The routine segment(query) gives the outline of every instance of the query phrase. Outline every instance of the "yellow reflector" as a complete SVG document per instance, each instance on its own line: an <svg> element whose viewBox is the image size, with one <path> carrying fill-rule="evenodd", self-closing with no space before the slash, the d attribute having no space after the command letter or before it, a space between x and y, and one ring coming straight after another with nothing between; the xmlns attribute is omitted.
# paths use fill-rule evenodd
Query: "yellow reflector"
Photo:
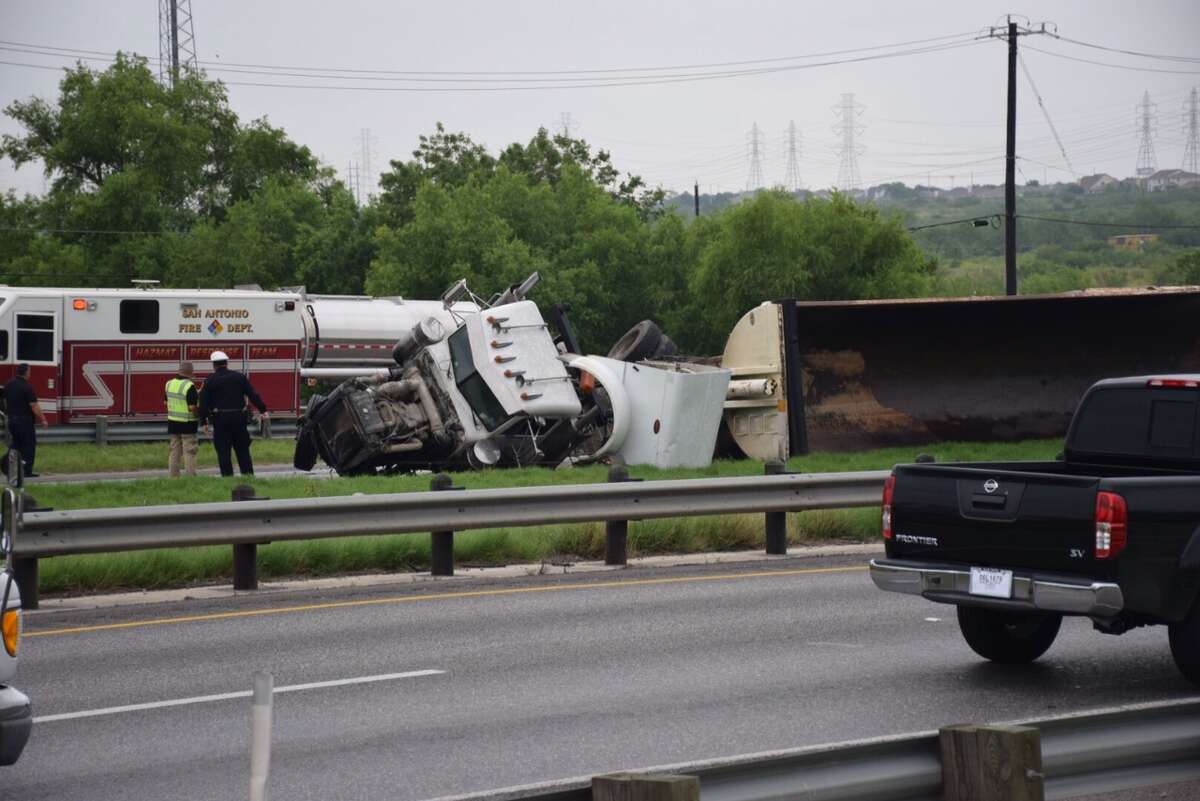
<svg viewBox="0 0 1200 801"><path fill-rule="evenodd" d="M19 620L20 622L19 610L9 610L4 613L0 625L2 632L5 649L10 656L15 657L17 653L19 634Z"/></svg>
<svg viewBox="0 0 1200 801"><path fill-rule="evenodd" d="M84 299L74 299L72 303L73 310L87 310L87 301Z"/></svg>

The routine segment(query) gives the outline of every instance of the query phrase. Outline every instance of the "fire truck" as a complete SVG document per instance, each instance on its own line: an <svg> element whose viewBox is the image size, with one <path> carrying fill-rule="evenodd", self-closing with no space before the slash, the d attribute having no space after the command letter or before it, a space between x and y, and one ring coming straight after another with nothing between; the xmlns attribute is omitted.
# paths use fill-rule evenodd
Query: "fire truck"
<svg viewBox="0 0 1200 801"><path fill-rule="evenodd" d="M128 289L101 288L75 289L0 286L0 381L10 380L18 363L30 364L30 380L51 423L85 422L103 415L113 422L165 420L164 387L182 360L193 361L199 381L211 371L210 354L217 349L228 354L231 367L246 373L275 417L296 417L301 413L300 388L303 376L334 377L366 367L390 365L395 342L416 324L431 317L453 327L456 308L437 301L408 300L398 297L318 296L296 291L161 289L147 282Z"/></svg>

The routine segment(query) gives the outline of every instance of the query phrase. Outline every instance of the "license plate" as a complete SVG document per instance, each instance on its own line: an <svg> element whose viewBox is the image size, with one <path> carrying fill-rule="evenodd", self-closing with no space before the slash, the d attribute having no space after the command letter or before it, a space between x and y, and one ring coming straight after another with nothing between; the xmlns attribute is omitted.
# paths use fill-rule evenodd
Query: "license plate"
<svg viewBox="0 0 1200 801"><path fill-rule="evenodd" d="M1012 597L1012 580L1013 574L1011 570L991 568L972 567L970 573L969 593L973 595L1003 598L1007 599Z"/></svg>

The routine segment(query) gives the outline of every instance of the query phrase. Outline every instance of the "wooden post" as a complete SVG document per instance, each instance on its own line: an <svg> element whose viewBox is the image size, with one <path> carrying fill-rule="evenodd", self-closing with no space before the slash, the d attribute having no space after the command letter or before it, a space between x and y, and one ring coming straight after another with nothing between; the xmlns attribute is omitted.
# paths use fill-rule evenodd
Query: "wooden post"
<svg viewBox="0 0 1200 801"><path fill-rule="evenodd" d="M614 774L594 777L592 781L592 801L699 801L700 785L698 777L692 776L667 774L651 775Z"/></svg>
<svg viewBox="0 0 1200 801"><path fill-rule="evenodd" d="M944 801L1044 801L1044 780L1039 730L1033 727L960 725L942 728L939 733L942 759Z"/></svg>
<svg viewBox="0 0 1200 801"><path fill-rule="evenodd" d="M787 555L787 535L786 512L780 511L765 512L765 550L768 555ZM764 468L765 475L781 475L786 473L786 466L782 461L772 460L765 463Z"/></svg>
<svg viewBox="0 0 1200 801"><path fill-rule="evenodd" d="M257 543L240 543L233 545L233 589L238 590L254 590L258 589L257 574ZM251 500L264 500L256 497L254 488L249 485L237 485L231 491L231 500L235 502Z"/></svg>
<svg viewBox="0 0 1200 801"><path fill-rule="evenodd" d="M454 576L453 542L454 534L452 530L431 532L431 576ZM431 479L430 487L431 491L442 491L454 489L452 480L447 474L439 473Z"/></svg>
<svg viewBox="0 0 1200 801"><path fill-rule="evenodd" d="M627 560L628 520L608 521L606 525L606 541L605 564L612 566L626 566ZM610 467L608 472L607 481L611 483L618 483L630 481L628 469L623 465L618 464Z"/></svg>

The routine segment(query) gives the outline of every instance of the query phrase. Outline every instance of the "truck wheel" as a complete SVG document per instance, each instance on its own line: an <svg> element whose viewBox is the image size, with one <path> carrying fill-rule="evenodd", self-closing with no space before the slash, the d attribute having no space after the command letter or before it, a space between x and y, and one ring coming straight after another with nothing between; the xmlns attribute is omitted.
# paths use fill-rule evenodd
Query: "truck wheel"
<svg viewBox="0 0 1200 801"><path fill-rule="evenodd" d="M654 357L660 347L663 334L657 324L650 320L643 320L623 335L609 351L608 357L619 361L636 362Z"/></svg>
<svg viewBox="0 0 1200 801"><path fill-rule="evenodd" d="M1200 684L1200 605L1195 605L1183 621L1169 624L1168 628L1171 653L1178 669L1188 680L1196 684Z"/></svg>
<svg viewBox="0 0 1200 801"><path fill-rule="evenodd" d="M1062 615L1038 612L1013 612L967 606L957 606L957 613L960 629L969 646L979 655L992 661L1005 664L1022 664L1034 661L1047 651L1055 639L1061 625Z"/></svg>

